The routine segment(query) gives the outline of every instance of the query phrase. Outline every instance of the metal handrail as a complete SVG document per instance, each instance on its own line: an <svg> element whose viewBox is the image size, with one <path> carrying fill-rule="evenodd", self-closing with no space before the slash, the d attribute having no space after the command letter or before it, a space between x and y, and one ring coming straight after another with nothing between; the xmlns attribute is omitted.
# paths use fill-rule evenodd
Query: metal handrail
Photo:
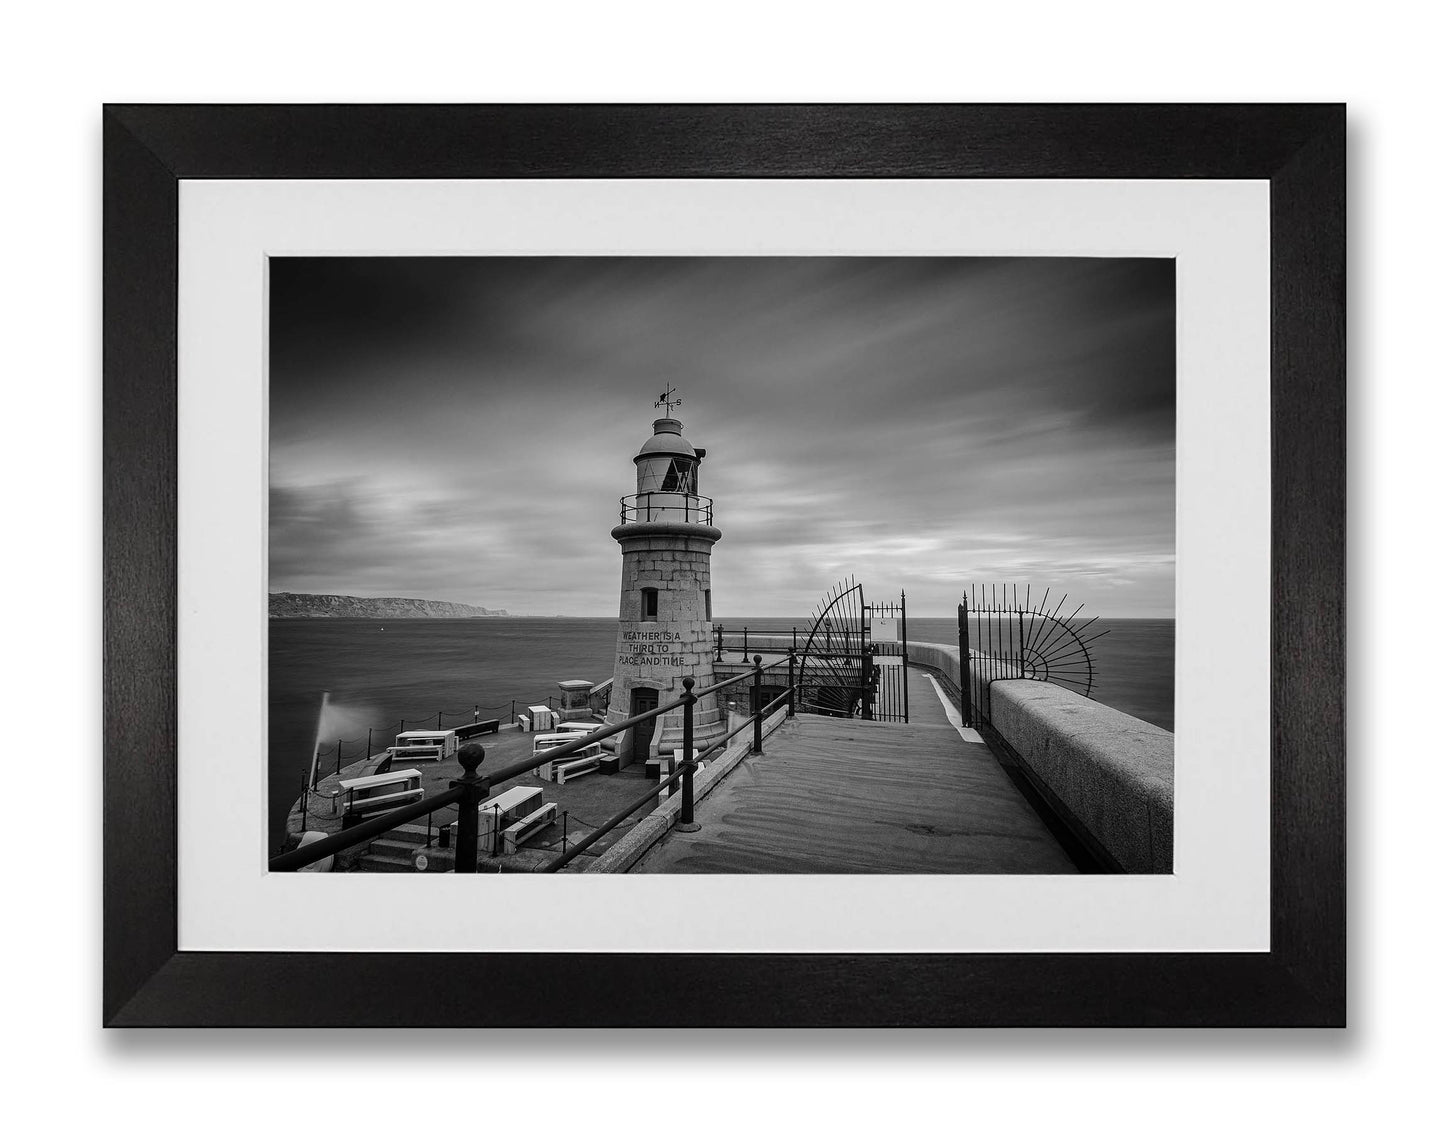
<svg viewBox="0 0 1445 1127"><path fill-rule="evenodd" d="M711 525L713 517L713 498L693 493L655 490L621 497L619 501L620 509L620 523L648 523L652 521L653 498L682 498L682 504L658 504L658 511L681 510L684 518L681 523ZM638 514L647 513L647 520L643 521ZM639 504L639 498L646 498L646 505ZM697 519L692 519L695 513Z"/></svg>
<svg viewBox="0 0 1445 1127"><path fill-rule="evenodd" d="M459 785L455 783L445 791L414 801L396 810L370 817L363 823L272 858L267 866L270 872L295 871L305 866L372 839L389 830L408 823L423 814L428 814L457 802Z"/></svg>
<svg viewBox="0 0 1445 1127"><path fill-rule="evenodd" d="M664 790L676 787L681 776L690 784L698 766L717 750L736 736L741 728L723 734L695 753L694 757L686 760L673 772L623 810L609 819L539 871L549 873L559 871L587 849ZM789 689L762 709L757 716L764 716L792 696L793 688Z"/></svg>
<svg viewBox="0 0 1445 1127"><path fill-rule="evenodd" d="M460 822L467 820L467 805L463 791L476 788L476 802L471 804L471 820L475 823L476 804L487 797L493 787L615 735L751 677L759 678L762 670L759 657L756 669L692 693L692 677L684 678L685 693L678 700L582 735L568 743L530 757L495 775L476 776L473 769L483 761L479 758L470 767L462 757L462 750L481 747L475 744L464 745L457 757L467 769L466 774L445 791L410 803L395 811L370 817L364 823L272 858L267 865L270 872L295 871L307 865L374 838L415 818L453 804L459 804ZM459 825L457 854L460 862L464 832ZM779 661L765 668L772 669L787 662ZM473 825L472 853L475 849L475 829Z"/></svg>

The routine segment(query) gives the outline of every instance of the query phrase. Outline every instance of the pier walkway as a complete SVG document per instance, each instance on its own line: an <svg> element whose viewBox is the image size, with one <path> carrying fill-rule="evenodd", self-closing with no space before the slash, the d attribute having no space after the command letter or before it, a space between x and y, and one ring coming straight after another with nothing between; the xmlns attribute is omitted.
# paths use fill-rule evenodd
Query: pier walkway
<svg viewBox="0 0 1445 1127"><path fill-rule="evenodd" d="M699 807L699 833L670 833L631 871L651 873L970 874L1076 873L1067 855L982 742L966 742L950 721L930 679L915 669L909 669L910 724L831 719L799 714L765 742L764 755L747 758Z"/></svg>

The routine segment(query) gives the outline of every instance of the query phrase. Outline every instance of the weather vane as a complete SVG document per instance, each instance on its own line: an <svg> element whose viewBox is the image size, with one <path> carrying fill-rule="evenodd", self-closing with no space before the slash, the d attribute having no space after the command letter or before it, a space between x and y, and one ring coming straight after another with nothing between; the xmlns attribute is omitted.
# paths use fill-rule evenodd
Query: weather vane
<svg viewBox="0 0 1445 1127"><path fill-rule="evenodd" d="M667 417L670 417L672 407L681 407L682 401L680 397L672 398L677 390L669 384L664 392L655 403L654 407L666 407Z"/></svg>

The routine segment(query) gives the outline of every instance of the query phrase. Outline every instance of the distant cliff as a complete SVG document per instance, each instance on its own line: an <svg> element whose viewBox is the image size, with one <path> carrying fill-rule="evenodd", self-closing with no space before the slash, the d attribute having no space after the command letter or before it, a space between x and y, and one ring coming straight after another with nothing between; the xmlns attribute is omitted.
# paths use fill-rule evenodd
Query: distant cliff
<svg viewBox="0 0 1445 1127"><path fill-rule="evenodd" d="M487 616L506 616L506 611L449 602L394 598L365 598L345 595L282 593L269 594L269 613L271 618L449 618Z"/></svg>

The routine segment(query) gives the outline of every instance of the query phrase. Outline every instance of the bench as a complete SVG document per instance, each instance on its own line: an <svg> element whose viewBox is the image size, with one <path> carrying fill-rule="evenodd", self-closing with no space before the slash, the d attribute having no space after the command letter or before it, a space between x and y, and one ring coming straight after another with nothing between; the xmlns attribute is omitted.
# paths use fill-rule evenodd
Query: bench
<svg viewBox="0 0 1445 1127"><path fill-rule="evenodd" d="M456 740L453 730L419 729L399 732L394 745L386 749L397 760L417 758L434 759L439 763L456 748Z"/></svg>
<svg viewBox="0 0 1445 1127"><path fill-rule="evenodd" d="M565 784L569 779L594 772L599 770L606 753L599 752L584 758L558 760L552 764L553 770L552 774L553 780L559 785Z"/></svg>
<svg viewBox="0 0 1445 1127"><path fill-rule="evenodd" d="M344 796L343 825L354 824L363 817L365 812L414 802L424 797L420 771L413 769L397 771L345 780L339 784L338 797Z"/></svg>
<svg viewBox="0 0 1445 1127"><path fill-rule="evenodd" d="M557 781L557 770L562 763L569 763L601 754L601 744L589 743L569 753L565 756L540 765L532 770L533 775L545 781ZM533 754L540 754L572 743L586 734L585 732L570 731L562 732L558 731L533 737Z"/></svg>
<svg viewBox="0 0 1445 1127"><path fill-rule="evenodd" d="M484 800L479 806L478 833L480 837L494 833L495 824L500 820L504 825L507 821L524 817L542 805L542 788L533 786L515 786L493 798Z"/></svg>
<svg viewBox="0 0 1445 1127"><path fill-rule="evenodd" d="M498 823L505 826L509 820L523 818L540 807L543 791L541 787L531 786L514 786L496 796L478 801L478 847L491 851ZM454 820L443 828L444 832L443 842L448 843L455 840L459 822Z"/></svg>
<svg viewBox="0 0 1445 1127"><path fill-rule="evenodd" d="M387 749L394 760L399 761L414 759L425 759L440 762L444 759L446 751L443 744L413 744L393 747Z"/></svg>
<svg viewBox="0 0 1445 1127"><path fill-rule="evenodd" d="M546 827L555 824L557 817L557 806L554 802L539 806L502 831L503 852L507 854L515 854L521 843Z"/></svg>
<svg viewBox="0 0 1445 1127"><path fill-rule="evenodd" d="M477 736L488 734L498 734L501 722L499 718L494 718L460 726L454 729L457 738L461 741L469 740Z"/></svg>

